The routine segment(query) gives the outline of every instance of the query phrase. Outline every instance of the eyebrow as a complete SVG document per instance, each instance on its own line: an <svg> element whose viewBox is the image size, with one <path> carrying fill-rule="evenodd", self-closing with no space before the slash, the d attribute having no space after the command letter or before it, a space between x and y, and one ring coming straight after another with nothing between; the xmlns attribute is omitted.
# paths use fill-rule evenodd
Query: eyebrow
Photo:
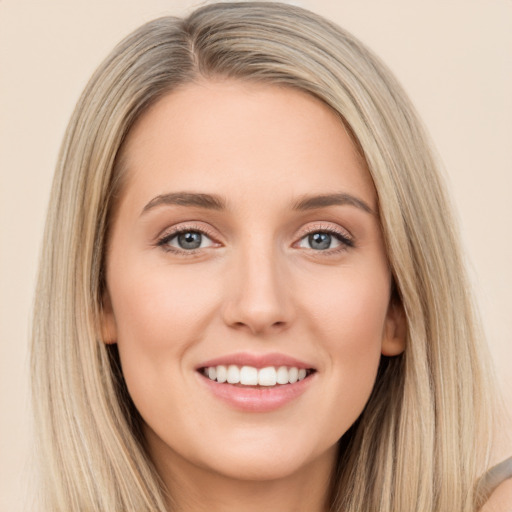
<svg viewBox="0 0 512 512"><path fill-rule="evenodd" d="M348 205L356 207L375 216L375 211L364 201L350 194L344 193L335 193L333 194L324 194L320 195L304 196L294 204L293 209L301 211L317 209L331 206L342 205Z"/></svg>
<svg viewBox="0 0 512 512"><path fill-rule="evenodd" d="M142 210L141 215L152 209L162 205L175 205L189 207L196 207L218 211L226 209L226 201L220 196L211 194L187 192L177 192L158 195L148 202ZM333 194L328 194L305 196L301 197L293 206L293 210L304 211L339 205L351 205L371 214L375 214L374 210L364 201L350 194L344 193L335 193Z"/></svg>
<svg viewBox="0 0 512 512"><path fill-rule="evenodd" d="M142 211L141 215L158 206L167 205L189 206L213 210L222 210L226 208L226 202L219 196L209 194L185 192L178 192L176 193L169 193L156 196L146 204Z"/></svg>

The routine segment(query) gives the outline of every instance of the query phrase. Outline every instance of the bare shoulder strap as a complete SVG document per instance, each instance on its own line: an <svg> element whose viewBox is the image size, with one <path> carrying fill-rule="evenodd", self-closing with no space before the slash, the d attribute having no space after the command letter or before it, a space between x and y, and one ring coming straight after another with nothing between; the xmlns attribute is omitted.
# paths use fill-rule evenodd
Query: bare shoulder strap
<svg viewBox="0 0 512 512"><path fill-rule="evenodd" d="M509 478L512 478L512 457L511 457L494 466L480 478L477 484L477 494L479 497L479 506L481 507L485 503L496 488L504 481Z"/></svg>

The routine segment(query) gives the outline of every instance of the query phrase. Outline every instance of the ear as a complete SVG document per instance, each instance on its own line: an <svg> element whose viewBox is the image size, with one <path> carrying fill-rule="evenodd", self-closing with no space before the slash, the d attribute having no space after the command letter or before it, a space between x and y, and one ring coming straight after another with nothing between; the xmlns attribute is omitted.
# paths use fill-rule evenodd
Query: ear
<svg viewBox="0 0 512 512"><path fill-rule="evenodd" d="M106 290L103 295L102 302L102 307L100 321L101 337L102 341L106 344L113 344L117 342L117 328L115 318L109 293Z"/></svg>
<svg viewBox="0 0 512 512"><path fill-rule="evenodd" d="M392 297L389 304L384 328L381 351L382 355L387 356L396 356L402 353L405 349L407 333L407 328L405 314L402 303L398 298Z"/></svg>

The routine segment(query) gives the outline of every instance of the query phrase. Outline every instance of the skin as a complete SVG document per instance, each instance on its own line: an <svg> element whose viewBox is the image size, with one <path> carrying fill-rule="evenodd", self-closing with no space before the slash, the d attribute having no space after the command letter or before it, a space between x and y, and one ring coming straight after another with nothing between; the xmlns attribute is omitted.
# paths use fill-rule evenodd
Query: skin
<svg viewBox="0 0 512 512"><path fill-rule="evenodd" d="M148 451L175 502L175 511L315 511L328 510L329 479L335 462L337 441L359 416L371 392L381 354L396 355L404 349L403 312L398 305L390 304L391 278L378 219L376 195L371 178L339 118L323 103L302 92L276 86L225 81L192 83L164 97L139 119L128 137L123 156L124 186L113 222L107 258L107 290L103 328L105 341L118 344L124 376L132 399L144 420ZM238 352L257 354L277 352L308 362L316 371L305 393L286 405L268 413L240 411L214 397L195 368L203 361ZM223 210L160 203L155 205L158 195L181 192L219 195L227 205ZM293 205L306 196L335 193L349 194L368 205L370 212L352 202L298 211ZM201 248L188 252L180 247L174 230L207 232ZM328 249L312 248L308 234L335 231ZM352 247L335 238L340 235L351 240Z"/></svg>
<svg viewBox="0 0 512 512"><path fill-rule="evenodd" d="M481 512L510 512L512 509L512 479L508 479L501 483L492 494L488 501L481 510Z"/></svg>

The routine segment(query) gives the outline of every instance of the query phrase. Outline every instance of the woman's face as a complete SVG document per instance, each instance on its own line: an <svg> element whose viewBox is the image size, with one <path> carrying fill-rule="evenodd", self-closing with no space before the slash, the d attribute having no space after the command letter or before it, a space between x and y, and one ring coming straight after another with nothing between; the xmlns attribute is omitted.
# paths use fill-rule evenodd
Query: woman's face
<svg viewBox="0 0 512 512"><path fill-rule="evenodd" d="M109 342L117 342L127 388L143 420L149 452L162 471L191 467L232 478L253 479L277 479L311 467L332 467L337 441L360 415L372 390L381 354L394 355L403 350L402 317L398 307L390 306L390 275L378 219L376 196L370 176L340 120L328 107L306 94L289 88L227 81L193 83L164 97L139 120L128 137L123 160L124 186L113 222L107 260L107 290L104 332Z"/></svg>

